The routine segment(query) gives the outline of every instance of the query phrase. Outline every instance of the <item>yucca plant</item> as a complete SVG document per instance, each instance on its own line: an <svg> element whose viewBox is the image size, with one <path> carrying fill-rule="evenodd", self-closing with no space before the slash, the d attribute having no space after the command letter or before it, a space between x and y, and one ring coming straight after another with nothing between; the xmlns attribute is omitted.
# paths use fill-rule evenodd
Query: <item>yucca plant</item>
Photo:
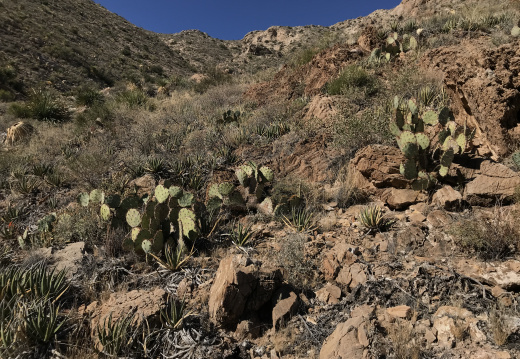
<svg viewBox="0 0 520 359"><path fill-rule="evenodd" d="M144 166L144 168L145 172L156 175L160 175L166 172L167 171L167 167L165 161L161 158L149 158L146 162Z"/></svg>
<svg viewBox="0 0 520 359"><path fill-rule="evenodd" d="M179 302L175 300L170 297L168 297L165 309L160 311L160 319L164 327L168 328L166 329L176 330L181 328L183 324L183 320L191 314L191 312L186 313L186 309L185 302Z"/></svg>
<svg viewBox="0 0 520 359"><path fill-rule="evenodd" d="M46 176L45 177L46 182L53 186L58 188L62 186L64 183L63 176L59 173L55 172L57 173L52 173Z"/></svg>
<svg viewBox="0 0 520 359"><path fill-rule="evenodd" d="M167 270L174 272L179 271L189 260L193 256L194 252L194 247L190 252L186 254L181 246L177 246L175 250L171 244L166 244L164 249L165 259L163 260L159 257L153 254L154 253L149 253L157 262L161 267Z"/></svg>
<svg viewBox="0 0 520 359"><path fill-rule="evenodd" d="M29 103L30 112L33 117L41 121L47 121L57 123L65 122L70 119L70 114L65 105L58 100L56 95L44 90L34 90Z"/></svg>
<svg viewBox="0 0 520 359"><path fill-rule="evenodd" d="M283 215L282 221L289 227L296 232L304 233L308 233L313 231L318 228L315 223L314 213L306 208L297 208L293 207L291 211L290 217Z"/></svg>
<svg viewBox="0 0 520 359"><path fill-rule="evenodd" d="M24 318L27 336L40 343L48 343L54 338L65 323L67 319L62 317L59 312L60 307L48 302L43 302L39 301L34 303L32 308L28 308Z"/></svg>
<svg viewBox="0 0 520 359"><path fill-rule="evenodd" d="M18 179L18 180L14 182L13 186L16 191L22 194L29 194L33 192L38 186L40 182L37 178L33 177L34 176L25 175Z"/></svg>
<svg viewBox="0 0 520 359"><path fill-rule="evenodd" d="M373 206L370 206L360 211L359 218L361 223L369 232L374 231L380 231L385 229L390 223L385 219L383 215L382 208L376 205Z"/></svg>
<svg viewBox="0 0 520 359"><path fill-rule="evenodd" d="M102 346L102 352L107 355L115 357L121 354L124 348L130 346L134 340L134 337L131 332L135 318L135 314L131 314L113 321L111 313L107 319L106 317L102 324L98 324L96 331L99 342Z"/></svg>
<svg viewBox="0 0 520 359"><path fill-rule="evenodd" d="M230 235L231 241L238 247L242 247L246 246L252 237L253 233L251 229L251 226L245 226L238 222L234 227L231 232Z"/></svg>
<svg viewBox="0 0 520 359"><path fill-rule="evenodd" d="M53 173L54 171L54 166L51 164L41 163L32 166L32 171L33 175L43 178L47 175Z"/></svg>

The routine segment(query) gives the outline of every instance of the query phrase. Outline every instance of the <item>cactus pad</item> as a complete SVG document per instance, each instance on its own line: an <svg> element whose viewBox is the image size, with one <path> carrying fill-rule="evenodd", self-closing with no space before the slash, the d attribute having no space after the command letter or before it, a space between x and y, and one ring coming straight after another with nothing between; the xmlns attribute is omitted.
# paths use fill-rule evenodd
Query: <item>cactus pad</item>
<svg viewBox="0 0 520 359"><path fill-rule="evenodd" d="M170 210L168 206L164 203L160 203L155 206L155 209L154 216L157 220L162 221L166 220L168 218L169 210Z"/></svg>
<svg viewBox="0 0 520 359"><path fill-rule="evenodd" d="M147 239L148 240L143 240L141 244L142 250L147 254L151 252L152 250L152 243L151 241Z"/></svg>
<svg viewBox="0 0 520 359"><path fill-rule="evenodd" d="M446 167L450 167L454 158L454 153L453 149L450 148L441 155L440 162L441 166Z"/></svg>
<svg viewBox="0 0 520 359"><path fill-rule="evenodd" d="M171 186L168 191L169 191L170 196L173 198L177 198L177 199L181 197L183 193L183 190L179 187L175 186Z"/></svg>
<svg viewBox="0 0 520 359"><path fill-rule="evenodd" d="M218 185L218 189L219 193L223 196L228 196L234 191L235 187L232 183L226 182L225 182Z"/></svg>
<svg viewBox="0 0 520 359"><path fill-rule="evenodd" d="M401 132L400 128L399 127L396 123L397 122L391 122L389 126L391 134L392 133L395 137L400 136Z"/></svg>
<svg viewBox="0 0 520 359"><path fill-rule="evenodd" d="M156 253L161 251L164 245L164 235L162 231L158 231L155 235L153 239L152 247L152 251Z"/></svg>
<svg viewBox="0 0 520 359"><path fill-rule="evenodd" d="M423 133L418 133L417 135L416 133L416 138L418 146L423 150L425 150L429 147L430 143L430 141L428 137Z"/></svg>
<svg viewBox="0 0 520 359"><path fill-rule="evenodd" d="M98 203L100 204L104 203L104 192L98 189L95 189L90 192L90 201L94 203Z"/></svg>
<svg viewBox="0 0 520 359"><path fill-rule="evenodd" d="M241 166L242 171L249 177L252 177L254 173L254 169L251 166L247 165L242 165L244 166Z"/></svg>
<svg viewBox="0 0 520 359"><path fill-rule="evenodd" d="M168 198L169 194L169 190L167 189L163 186L162 185L158 185L155 189L155 197L158 203L164 203Z"/></svg>
<svg viewBox="0 0 520 359"><path fill-rule="evenodd" d="M218 184L214 184L210 186L208 193L208 197L211 198L217 198L222 199L222 195L219 190L219 186Z"/></svg>
<svg viewBox="0 0 520 359"><path fill-rule="evenodd" d="M412 115L417 115L418 111L418 108L415 100L414 99L410 99L408 102L408 107Z"/></svg>
<svg viewBox="0 0 520 359"><path fill-rule="evenodd" d="M109 207L114 208L118 208L121 203L121 196L117 194L113 194L115 195L110 195L105 197L105 202Z"/></svg>
<svg viewBox="0 0 520 359"><path fill-rule="evenodd" d="M434 126L438 124L439 122L439 116L436 112L432 111L427 111L427 112L423 114L422 118L424 123L428 125Z"/></svg>
<svg viewBox="0 0 520 359"><path fill-rule="evenodd" d="M222 206L223 202L219 197L211 197L206 204L206 207L209 212L217 211L221 206Z"/></svg>
<svg viewBox="0 0 520 359"><path fill-rule="evenodd" d="M133 242L135 242L137 238L142 230L142 229L138 227L133 227L131 231L131 238Z"/></svg>
<svg viewBox="0 0 520 359"><path fill-rule="evenodd" d="M100 208L100 214L101 218L105 221L107 221L110 219L111 213L110 208L107 204L103 204Z"/></svg>
<svg viewBox="0 0 520 359"><path fill-rule="evenodd" d="M446 125L449 120L451 120L452 116L451 111L446 107L445 107L441 109L439 113L439 122L444 126Z"/></svg>
<svg viewBox="0 0 520 359"><path fill-rule="evenodd" d="M78 197L78 201L80 205L84 207L88 207L90 200L89 194L87 193L81 193Z"/></svg>
<svg viewBox="0 0 520 359"><path fill-rule="evenodd" d="M444 177L448 174L449 168L450 167L442 166L442 164L439 170L439 175L443 177Z"/></svg>
<svg viewBox="0 0 520 359"><path fill-rule="evenodd" d="M273 181L274 177L274 173L273 172L269 167L263 166L260 168L260 172L262 176L265 181L269 182Z"/></svg>
<svg viewBox="0 0 520 359"><path fill-rule="evenodd" d="M400 165L400 171L401 173L406 179L411 180L416 178L417 176L417 169L416 165L414 161L409 160L403 164Z"/></svg>
<svg viewBox="0 0 520 359"><path fill-rule="evenodd" d="M135 209L131 209L127 212L126 219L128 224L132 227L138 227L141 222L141 216L139 212Z"/></svg>
<svg viewBox="0 0 520 359"><path fill-rule="evenodd" d="M242 168L238 168L235 173L239 181L242 186L246 186L247 184L248 175L247 174Z"/></svg>
<svg viewBox="0 0 520 359"><path fill-rule="evenodd" d="M412 50L416 50L418 46L418 43L416 39L414 38L416 37L410 36L409 43L409 49Z"/></svg>
<svg viewBox="0 0 520 359"><path fill-rule="evenodd" d="M461 152L465 152L464 151L466 148L467 142L467 138L465 134L462 133L458 135L456 141L460 148Z"/></svg>
<svg viewBox="0 0 520 359"><path fill-rule="evenodd" d="M190 207L193 203L193 194L192 194L188 192L184 192L182 196L182 197L179 198L178 201L179 206L184 207Z"/></svg>
<svg viewBox="0 0 520 359"><path fill-rule="evenodd" d="M403 154L409 159L417 157L419 153L419 148L417 144L415 143L405 143L402 149Z"/></svg>

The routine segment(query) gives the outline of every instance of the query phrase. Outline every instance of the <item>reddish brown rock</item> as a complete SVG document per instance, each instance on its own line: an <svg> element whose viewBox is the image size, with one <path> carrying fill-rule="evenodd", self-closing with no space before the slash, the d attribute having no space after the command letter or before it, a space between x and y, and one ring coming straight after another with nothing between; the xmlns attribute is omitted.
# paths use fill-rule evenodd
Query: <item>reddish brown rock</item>
<svg viewBox="0 0 520 359"><path fill-rule="evenodd" d="M410 307L405 305L400 305L402 306L390 307L392 308L387 308L387 312L390 316L394 317L403 318L409 318L411 315L411 309Z"/></svg>
<svg viewBox="0 0 520 359"><path fill-rule="evenodd" d="M388 146L372 145L364 148L357 152L355 157L349 162L349 172L353 175L355 183L358 187L373 193L379 188L385 188L390 187L404 189L410 184L400 173L400 164L405 162L405 157L398 148Z"/></svg>
<svg viewBox="0 0 520 359"><path fill-rule="evenodd" d="M316 292L316 295L317 299L323 302L330 304L334 304L338 303L340 298L341 298L341 289L338 287L329 283L327 285Z"/></svg>
<svg viewBox="0 0 520 359"><path fill-rule="evenodd" d="M427 200L427 197L424 193L412 190L413 189L402 189L390 188L383 194L381 199L385 201L391 209L402 210L408 208L410 205Z"/></svg>
<svg viewBox="0 0 520 359"><path fill-rule="evenodd" d="M336 244L333 248L325 252L321 268L326 280L334 280L337 276L343 266L349 266L357 261L357 256L351 252L351 246L344 242L341 242Z"/></svg>
<svg viewBox="0 0 520 359"><path fill-rule="evenodd" d="M135 314L135 320L139 323L144 320L150 323L159 322L159 314L161 309L165 303L167 294L163 289L157 288L149 290L136 290L128 292L120 292L112 293L108 299L104 303L94 302L89 305L84 311L90 315L91 321L90 325L92 338L97 342L97 327L104 325L111 315L113 322L132 314Z"/></svg>
<svg viewBox="0 0 520 359"><path fill-rule="evenodd" d="M213 322L220 326L234 328L245 313L252 313L257 311L265 304L270 301L273 294L280 286L283 278L280 269L254 262L242 255L229 256L222 260L216 274L215 279L210 291L209 304L209 310L210 316Z"/></svg>
<svg viewBox="0 0 520 359"><path fill-rule="evenodd" d="M455 190L450 186L446 185L435 193L432 199L432 203L447 210L455 209L459 207L462 203L462 197L461 193Z"/></svg>
<svg viewBox="0 0 520 359"><path fill-rule="evenodd" d="M514 194L515 190L520 184L520 175L503 165L489 160L485 160L481 163L479 174L470 182L465 186L464 198L471 204L483 204L487 203L492 204L497 200L510 200Z"/></svg>
<svg viewBox="0 0 520 359"><path fill-rule="evenodd" d="M368 333L371 327L370 319L374 312L374 308L370 306L370 310L365 309L352 311L351 318L345 322L338 325L334 331L325 341L320 352L319 359L332 359L363 358L364 349L370 344Z"/></svg>
<svg viewBox="0 0 520 359"><path fill-rule="evenodd" d="M294 292L290 292L289 296L287 298L279 300L273 309L272 316L273 328L279 328L283 326L285 321L290 318L293 313L297 310L299 301L298 302L298 297Z"/></svg>

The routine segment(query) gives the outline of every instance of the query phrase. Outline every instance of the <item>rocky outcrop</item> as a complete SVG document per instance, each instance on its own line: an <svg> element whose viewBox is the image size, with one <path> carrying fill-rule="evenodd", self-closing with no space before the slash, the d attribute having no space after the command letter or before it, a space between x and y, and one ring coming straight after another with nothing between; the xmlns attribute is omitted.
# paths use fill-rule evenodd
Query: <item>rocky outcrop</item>
<svg viewBox="0 0 520 359"><path fill-rule="evenodd" d="M464 198L471 204L478 204L493 203L497 200L507 201L511 199L514 194L516 189L520 184L520 177L519 173L513 171L504 165L488 160L484 160L481 164L478 173L473 180L466 185L464 194Z"/></svg>
<svg viewBox="0 0 520 359"><path fill-rule="evenodd" d="M370 320L374 313L374 308L369 306L363 306L355 309L351 314L351 318L345 322L338 325L334 331L325 341L321 349L319 359L336 359L359 358L365 358L364 353L369 344L369 333L371 326Z"/></svg>
<svg viewBox="0 0 520 359"><path fill-rule="evenodd" d="M227 328L235 328L242 318L250 315L257 311L263 306L270 301L276 290L281 286L283 278L281 269L255 262L242 255L235 256L230 256L222 260L220 264L210 291L209 304L209 312L212 321L219 326Z"/></svg>
<svg viewBox="0 0 520 359"><path fill-rule="evenodd" d="M422 59L423 66L429 69L433 68L444 78L444 82L450 92L453 103L452 107L457 121L461 124L467 123L471 127L476 129L476 143L480 148L480 154L490 154L496 159L506 155L510 152L509 144L520 139L519 115L520 111L520 47L518 41L495 48L487 40L483 39L445 47L441 47L427 52Z"/></svg>

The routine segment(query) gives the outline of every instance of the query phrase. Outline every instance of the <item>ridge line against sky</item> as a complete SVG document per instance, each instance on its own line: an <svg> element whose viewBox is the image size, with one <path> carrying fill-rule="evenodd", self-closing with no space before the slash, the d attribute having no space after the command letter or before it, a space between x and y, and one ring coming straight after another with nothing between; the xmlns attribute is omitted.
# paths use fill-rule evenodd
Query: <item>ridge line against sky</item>
<svg viewBox="0 0 520 359"><path fill-rule="evenodd" d="M196 29L207 33L213 37L225 40L240 40L249 32L256 30L265 30L271 26L295 26L314 25L329 26L350 19L365 16L378 9L391 9L399 4L401 0L367 0L363 1L341 0L324 0L320 1L300 0L265 0L260 2L229 0L181 0L94 0L110 11L119 15L135 25L159 33L177 33L183 30Z"/></svg>

